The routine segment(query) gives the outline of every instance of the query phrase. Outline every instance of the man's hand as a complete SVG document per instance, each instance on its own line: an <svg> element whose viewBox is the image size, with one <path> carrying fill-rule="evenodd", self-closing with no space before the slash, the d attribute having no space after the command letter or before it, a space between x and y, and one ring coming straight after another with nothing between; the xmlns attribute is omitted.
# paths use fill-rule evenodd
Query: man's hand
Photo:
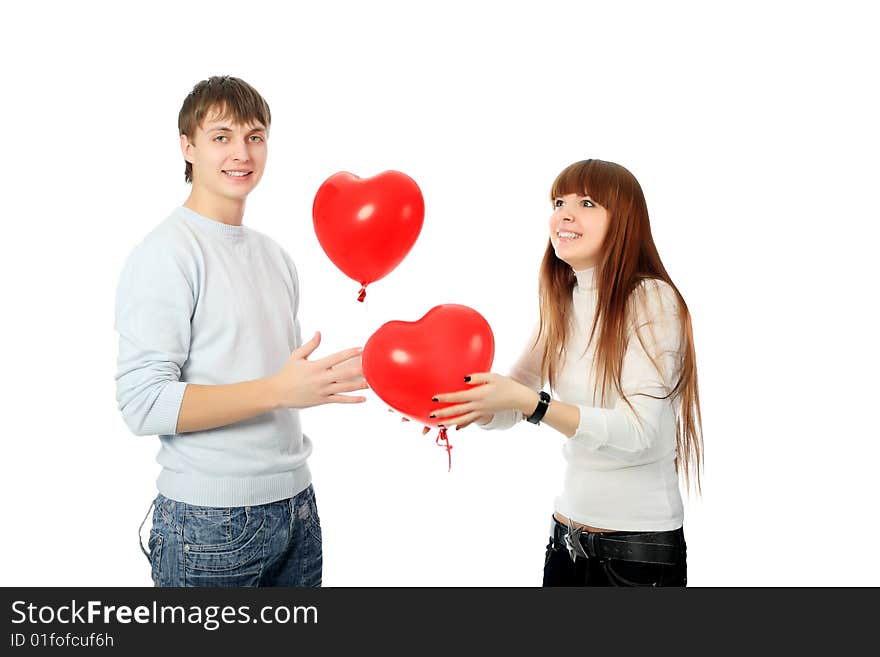
<svg viewBox="0 0 880 657"><path fill-rule="evenodd" d="M306 408L329 403L362 403L366 401L365 397L341 394L369 388L368 384L364 381L360 356L363 348L350 348L314 361L307 360L321 343L320 331L313 338L294 351L281 370L270 379L276 406L282 408Z"/></svg>

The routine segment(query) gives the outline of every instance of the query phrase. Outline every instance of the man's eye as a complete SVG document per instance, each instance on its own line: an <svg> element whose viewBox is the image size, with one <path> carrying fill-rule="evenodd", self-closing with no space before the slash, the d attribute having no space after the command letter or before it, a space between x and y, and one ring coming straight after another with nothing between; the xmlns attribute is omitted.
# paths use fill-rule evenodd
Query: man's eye
<svg viewBox="0 0 880 657"><path fill-rule="evenodd" d="M228 139L225 135L219 135L213 140L220 142Z"/></svg>
<svg viewBox="0 0 880 657"><path fill-rule="evenodd" d="M256 143L257 142L263 141L263 139L261 136L257 135L252 135L250 138L252 141Z"/></svg>

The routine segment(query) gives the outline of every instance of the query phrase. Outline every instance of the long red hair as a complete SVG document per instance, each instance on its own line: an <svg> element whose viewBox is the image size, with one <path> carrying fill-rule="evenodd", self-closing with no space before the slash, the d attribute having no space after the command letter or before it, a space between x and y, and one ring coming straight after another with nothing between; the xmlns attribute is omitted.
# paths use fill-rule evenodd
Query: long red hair
<svg viewBox="0 0 880 657"><path fill-rule="evenodd" d="M609 212L609 225L595 273L597 292L597 308L590 332L590 341L597 337L595 364L599 391L603 404L612 385L623 400L632 407L622 390L621 375L633 302L631 295L646 278L665 281L674 291L679 305L681 358L679 380L665 398L674 398L680 404L676 429L677 452L675 464L689 488L693 473L699 493L703 454L703 445L696 362L690 315L686 303L663 266L651 233L646 202L638 181L626 168L611 162L592 159L574 163L563 170L552 184L550 200L569 194L587 194ZM545 337L541 366L544 378L554 387L564 354L571 313L572 293L576 280L572 267L557 257L549 239L540 270L539 287L540 326L536 345Z"/></svg>

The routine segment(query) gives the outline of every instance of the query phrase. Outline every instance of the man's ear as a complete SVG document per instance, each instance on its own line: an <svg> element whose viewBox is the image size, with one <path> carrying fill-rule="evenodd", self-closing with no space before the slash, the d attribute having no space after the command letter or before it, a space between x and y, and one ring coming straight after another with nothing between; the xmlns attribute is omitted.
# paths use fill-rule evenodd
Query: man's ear
<svg viewBox="0 0 880 657"><path fill-rule="evenodd" d="M182 154L186 162L192 163L191 151L194 147L194 145L184 133L180 137L180 145Z"/></svg>

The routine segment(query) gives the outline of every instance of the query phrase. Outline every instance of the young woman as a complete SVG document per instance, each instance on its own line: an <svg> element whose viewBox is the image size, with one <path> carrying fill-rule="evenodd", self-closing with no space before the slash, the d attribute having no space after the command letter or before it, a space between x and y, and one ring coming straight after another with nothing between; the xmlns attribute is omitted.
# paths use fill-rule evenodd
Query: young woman
<svg viewBox="0 0 880 657"><path fill-rule="evenodd" d="M434 413L462 428L474 422L488 429L507 429L520 419L547 424L567 436L563 451L566 467L561 494L556 498L544 569L544 586L686 586L686 557L679 475L699 490L703 451L696 364L690 317L686 304L664 268L651 235L646 203L639 183L624 166L599 160L584 160L564 169L552 185L548 244L541 267L539 291L540 320L534 335L508 377L492 373L474 373L464 379L473 386L464 392L437 395L433 400L453 404ZM548 381L555 398L540 389Z"/></svg>

